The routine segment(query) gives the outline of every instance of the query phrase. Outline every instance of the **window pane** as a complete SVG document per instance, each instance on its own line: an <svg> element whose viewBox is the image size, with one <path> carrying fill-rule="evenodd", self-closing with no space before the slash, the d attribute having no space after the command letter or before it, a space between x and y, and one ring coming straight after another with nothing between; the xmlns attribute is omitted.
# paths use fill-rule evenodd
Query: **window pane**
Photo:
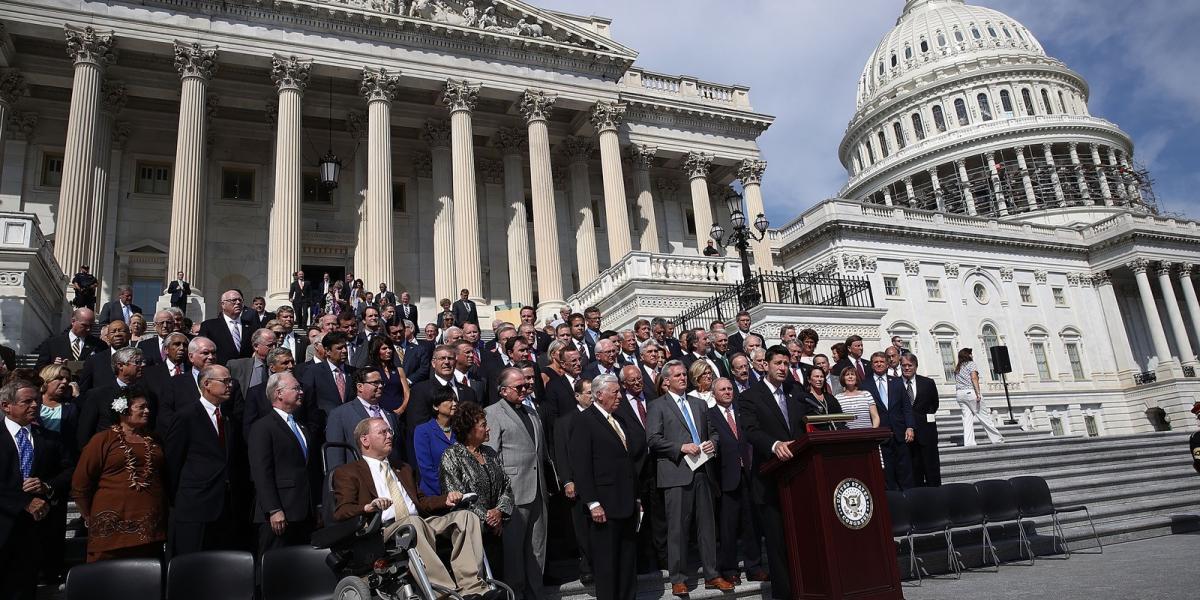
<svg viewBox="0 0 1200 600"><path fill-rule="evenodd" d="M1062 112L1067 112L1067 106L1062 91L1058 91L1058 96L1060 107Z"/></svg>
<svg viewBox="0 0 1200 600"><path fill-rule="evenodd" d="M1028 89L1022 89L1021 93L1024 107L1027 115L1034 115L1035 112L1030 92Z"/></svg>
<svg viewBox="0 0 1200 600"><path fill-rule="evenodd" d="M872 144L871 140L868 138L866 141L866 146L870 162L873 164L876 162L876 156Z"/></svg>
<svg viewBox="0 0 1200 600"><path fill-rule="evenodd" d="M696 236L696 226L694 212L690 209L685 209L685 226L687 235L692 236Z"/></svg>
<svg viewBox="0 0 1200 600"><path fill-rule="evenodd" d="M1084 420L1088 437L1097 437L1099 434L1096 419L1093 415L1085 415Z"/></svg>
<svg viewBox="0 0 1200 600"><path fill-rule="evenodd" d="M1054 113L1047 91L1044 88L1041 92L1041 96L1043 103L1043 105L1047 115L1053 115Z"/></svg>
<svg viewBox="0 0 1200 600"><path fill-rule="evenodd" d="M171 169L169 165L150 163L138 163L136 168L137 176L134 189L137 193L166 195L170 193L171 187Z"/></svg>
<svg viewBox="0 0 1200 600"><path fill-rule="evenodd" d="M393 213L407 213L406 199L405 194L405 184L400 181L394 181L392 188L392 197Z"/></svg>
<svg viewBox="0 0 1200 600"><path fill-rule="evenodd" d="M954 381L955 377L954 368L956 359L952 343L948 341L938 341L939 353L943 364L945 380L948 382Z"/></svg>
<svg viewBox="0 0 1200 600"><path fill-rule="evenodd" d="M1040 342L1032 344L1035 360L1041 381L1051 381L1051 376L1044 344Z"/></svg>
<svg viewBox="0 0 1200 600"><path fill-rule="evenodd" d="M885 294L889 296L899 296L898 279L894 277L885 277L884 280L885 290Z"/></svg>
<svg viewBox="0 0 1200 600"><path fill-rule="evenodd" d="M906 145L904 133L901 124L898 122L894 122L893 125L894 134L897 140L898 148L903 149Z"/></svg>
<svg viewBox="0 0 1200 600"><path fill-rule="evenodd" d="M63 155L45 155L43 162L41 185L49 187L59 187L61 183L63 167Z"/></svg>
<svg viewBox="0 0 1200 600"><path fill-rule="evenodd" d="M1069 343L1065 345L1073 376L1076 381L1081 381L1085 378L1081 361L1078 344L1074 343Z"/></svg>
<svg viewBox="0 0 1200 600"><path fill-rule="evenodd" d="M960 30L955 29L954 33L954 37L957 42L964 42L964 37Z"/></svg>
<svg viewBox="0 0 1200 600"><path fill-rule="evenodd" d="M992 115L988 98L986 94L980 93L977 97L978 104L983 121L988 121L992 120Z"/></svg>
<svg viewBox="0 0 1200 600"><path fill-rule="evenodd" d="M1020 285L1019 288L1020 295L1022 302L1026 304L1030 304L1033 302L1031 292L1030 286L1026 285Z"/></svg>
<svg viewBox="0 0 1200 600"><path fill-rule="evenodd" d="M303 193L303 201L306 203L316 203L327 204L331 203L331 192L320 184L318 172L304 172L302 181Z"/></svg>
<svg viewBox="0 0 1200 600"><path fill-rule="evenodd" d="M941 292L939 280L930 279L932 280L926 280L927 294L930 299L941 299Z"/></svg>
<svg viewBox="0 0 1200 600"><path fill-rule="evenodd" d="M881 131L877 133L878 137L881 153L883 157L888 157L890 152L888 146L885 134Z"/></svg>
<svg viewBox="0 0 1200 600"><path fill-rule="evenodd" d="M942 108L941 106L934 106L932 109L936 129L940 132L947 132L947 127Z"/></svg>
<svg viewBox="0 0 1200 600"><path fill-rule="evenodd" d="M1056 305L1061 306L1065 306L1066 304L1065 294L1063 288L1056 287L1052 289L1053 297Z"/></svg>
<svg viewBox="0 0 1200 600"><path fill-rule="evenodd" d="M965 126L969 124L969 117L965 106L965 102L961 99L955 99L954 105L959 125L961 126Z"/></svg>
<svg viewBox="0 0 1200 600"><path fill-rule="evenodd" d="M911 118L914 132L918 140L925 140L925 133L921 116L919 113L914 113Z"/></svg>
<svg viewBox="0 0 1200 600"><path fill-rule="evenodd" d="M222 193L221 198L225 199L240 200L254 200L254 170L232 169L223 169L222 174Z"/></svg>
<svg viewBox="0 0 1200 600"><path fill-rule="evenodd" d="M1064 435L1064 431L1062 422L1061 418L1057 417L1051 417L1050 422L1052 430L1052 435L1056 436L1060 436Z"/></svg>
<svg viewBox="0 0 1200 600"><path fill-rule="evenodd" d="M1000 95L1002 105L1002 109L1007 117L1011 117L1013 112L1013 107L1010 94L1008 90L1001 90Z"/></svg>

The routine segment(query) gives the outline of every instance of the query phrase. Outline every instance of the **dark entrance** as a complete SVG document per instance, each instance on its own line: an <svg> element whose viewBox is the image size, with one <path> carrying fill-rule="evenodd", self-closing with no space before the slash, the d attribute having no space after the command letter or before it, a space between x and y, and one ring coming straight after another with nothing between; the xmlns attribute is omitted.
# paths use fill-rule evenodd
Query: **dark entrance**
<svg viewBox="0 0 1200 600"><path fill-rule="evenodd" d="M319 287L323 279L323 274L328 273L330 281L336 281L344 279L345 275L345 267L325 265L302 265L301 269L304 273L307 281L315 286Z"/></svg>

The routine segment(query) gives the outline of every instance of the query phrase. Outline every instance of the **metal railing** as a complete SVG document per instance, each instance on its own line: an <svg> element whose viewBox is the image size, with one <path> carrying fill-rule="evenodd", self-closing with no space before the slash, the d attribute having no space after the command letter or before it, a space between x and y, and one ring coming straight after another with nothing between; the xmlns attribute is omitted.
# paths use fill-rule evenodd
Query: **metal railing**
<svg viewBox="0 0 1200 600"><path fill-rule="evenodd" d="M1157 377L1156 372L1150 371L1134 374L1134 381L1135 385L1141 385L1157 382Z"/></svg>
<svg viewBox="0 0 1200 600"><path fill-rule="evenodd" d="M696 327L706 327L713 321L727 321L733 319L737 313L765 303L799 305L869 308L875 307L870 282L864 278L839 278L809 274L771 273L759 273L748 281L730 286L710 298L699 303L675 318L675 323L685 328Z"/></svg>
<svg viewBox="0 0 1200 600"><path fill-rule="evenodd" d="M1196 374L1195 367L1191 366L1183 366L1182 369L1184 377L1191 378L1195 378Z"/></svg>

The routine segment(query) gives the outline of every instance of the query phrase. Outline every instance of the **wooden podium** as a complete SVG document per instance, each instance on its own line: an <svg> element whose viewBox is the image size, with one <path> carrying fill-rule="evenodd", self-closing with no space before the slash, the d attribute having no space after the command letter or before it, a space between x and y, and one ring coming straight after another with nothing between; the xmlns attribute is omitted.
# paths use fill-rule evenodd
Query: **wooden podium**
<svg viewBox="0 0 1200 600"><path fill-rule="evenodd" d="M784 526L793 599L903 600L903 596L885 491L879 443L893 434L887 428L811 432L789 444L794 458L788 461L772 460L761 467L761 473L776 480Z"/></svg>

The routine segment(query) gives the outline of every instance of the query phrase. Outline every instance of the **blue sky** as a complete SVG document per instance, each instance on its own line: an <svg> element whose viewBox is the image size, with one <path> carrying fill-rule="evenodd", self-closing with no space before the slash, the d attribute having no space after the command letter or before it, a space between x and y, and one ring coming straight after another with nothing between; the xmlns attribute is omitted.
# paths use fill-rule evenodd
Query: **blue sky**
<svg viewBox="0 0 1200 600"><path fill-rule="evenodd" d="M637 65L652 70L750 86L753 109L776 116L776 122L759 140L768 167L763 186L768 216L774 225L782 225L820 200L835 195L847 178L835 153L853 109L856 83L868 55L900 15L904 0L531 0L535 5L580 14L595 14L612 18L612 36L640 53ZM1007 13L1031 30L1051 55L1062 60L1089 81L1091 114L1114 121L1135 140L1135 160L1150 169L1161 211L1200 218L1200 170L1196 166L1200 148L1200 0L968 0Z"/></svg>

